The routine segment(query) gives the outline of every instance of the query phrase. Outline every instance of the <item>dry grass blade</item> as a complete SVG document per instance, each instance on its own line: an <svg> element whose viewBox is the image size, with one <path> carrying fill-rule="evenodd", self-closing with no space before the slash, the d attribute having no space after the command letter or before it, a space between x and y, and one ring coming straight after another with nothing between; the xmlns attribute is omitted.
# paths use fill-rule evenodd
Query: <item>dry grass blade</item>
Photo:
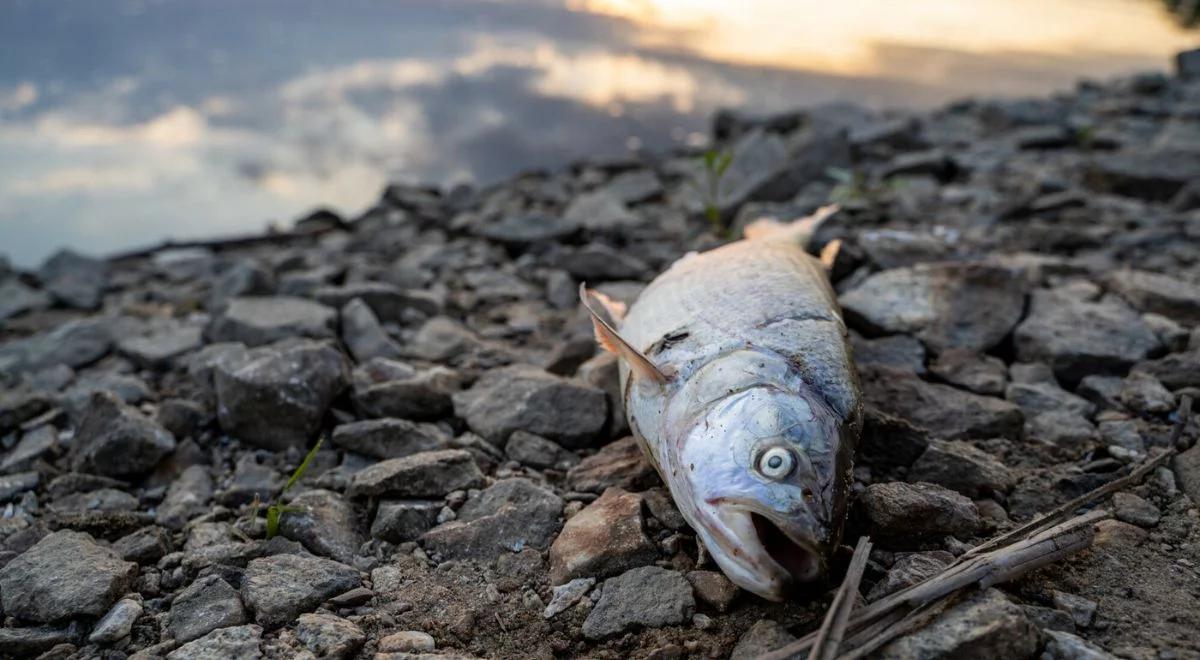
<svg viewBox="0 0 1200 660"><path fill-rule="evenodd" d="M872 545L867 537L860 537L845 577L833 599L808 657L809 660L832 660L837 657L844 635L849 616L857 601L859 585L867 563Z"/></svg>

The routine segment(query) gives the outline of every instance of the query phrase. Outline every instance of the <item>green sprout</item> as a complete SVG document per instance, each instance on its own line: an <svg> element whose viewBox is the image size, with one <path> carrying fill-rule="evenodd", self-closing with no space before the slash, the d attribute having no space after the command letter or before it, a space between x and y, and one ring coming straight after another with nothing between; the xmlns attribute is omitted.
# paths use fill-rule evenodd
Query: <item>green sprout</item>
<svg viewBox="0 0 1200 660"><path fill-rule="evenodd" d="M838 167L830 167L825 172L836 184L829 194L829 200L836 203L844 203L866 199L868 195L867 185L864 175L860 172Z"/></svg>
<svg viewBox="0 0 1200 660"><path fill-rule="evenodd" d="M299 507L288 506L281 503L280 498L296 483L302 478L324 441L323 437L318 439L317 443L311 448L297 468L293 472L283 488L267 508L266 533L266 538L271 539L278 535L280 518L283 513L302 511ZM257 498L252 508L251 519L256 518L258 505Z"/></svg>
<svg viewBox="0 0 1200 660"><path fill-rule="evenodd" d="M704 214L715 232L719 232L722 227L719 203L720 187L721 180L733 161L733 154L729 152L722 152L715 149L710 149L704 153L702 160L705 176L705 185L703 190L704 204Z"/></svg>

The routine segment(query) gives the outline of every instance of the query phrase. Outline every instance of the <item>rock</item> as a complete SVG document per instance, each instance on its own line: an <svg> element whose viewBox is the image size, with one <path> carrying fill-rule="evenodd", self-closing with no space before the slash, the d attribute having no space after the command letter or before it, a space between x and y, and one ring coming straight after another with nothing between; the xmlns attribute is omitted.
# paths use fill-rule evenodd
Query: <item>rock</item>
<svg viewBox="0 0 1200 660"><path fill-rule="evenodd" d="M569 226L586 228L595 231L617 231L641 224L641 219L626 208L624 200L606 190L594 192L578 195L567 208L564 214L564 220Z"/></svg>
<svg viewBox="0 0 1200 660"><path fill-rule="evenodd" d="M72 469L109 476L122 477L138 475L149 471L164 457L174 451L176 444L174 437L155 422L134 409L122 403L113 395L107 392L97 392L91 396L86 414L81 422L72 446Z"/></svg>
<svg viewBox="0 0 1200 660"><path fill-rule="evenodd" d="M48 293L31 288L16 279L0 280L0 322L30 311L47 309L51 304L52 300Z"/></svg>
<svg viewBox="0 0 1200 660"><path fill-rule="evenodd" d="M147 335L128 337L118 340L116 348L119 353L143 368L154 369L163 369L171 367L175 359L202 346L202 329L197 326L179 324L170 326Z"/></svg>
<svg viewBox="0 0 1200 660"><path fill-rule="evenodd" d="M1066 411L1052 411L1039 414L1026 420L1025 435L1029 438L1064 450L1069 453L1079 453L1087 448L1095 436L1095 429L1089 420L1079 415Z"/></svg>
<svg viewBox="0 0 1200 660"><path fill-rule="evenodd" d="M1119 409L1123 407L1120 401L1120 393L1123 388L1124 379L1120 377L1112 376L1089 375L1083 378L1075 390L1079 395L1093 403L1101 409Z"/></svg>
<svg viewBox="0 0 1200 660"><path fill-rule="evenodd" d="M1137 422L1133 420L1109 420L1101 422L1098 426L1099 434L1106 445L1112 447L1116 446L1138 455L1145 455L1146 447L1139 430Z"/></svg>
<svg viewBox="0 0 1200 660"><path fill-rule="evenodd" d="M1161 520L1161 513L1155 505L1133 493L1123 492L1118 492L1113 495L1114 514L1118 520L1143 527L1154 527Z"/></svg>
<svg viewBox="0 0 1200 660"><path fill-rule="evenodd" d="M178 642L185 643L202 637L217 629L241 625L249 620L239 593L219 576L211 574L198 578L175 596L166 619L166 631Z"/></svg>
<svg viewBox="0 0 1200 660"><path fill-rule="evenodd" d="M1112 273L1106 279L1106 285L1139 311L1160 314L1185 325L1192 326L1200 324L1200 286L1175 276L1130 269L1123 269Z"/></svg>
<svg viewBox="0 0 1200 660"><path fill-rule="evenodd" d="M493 366L499 364L506 364L511 361L511 355L497 345L482 341L477 335L454 320L446 317L434 317L425 322L418 331L404 347L407 356L420 360L457 365L468 365Z"/></svg>
<svg viewBox="0 0 1200 660"><path fill-rule="evenodd" d="M753 624L739 639L731 653L730 660L756 660L767 653L779 649L796 640L795 636L789 633L785 627L775 621L767 619L761 619Z"/></svg>
<svg viewBox="0 0 1200 660"><path fill-rule="evenodd" d="M991 356L978 354L965 349L949 349L942 352L929 368L933 375L953 385L980 394L996 396L1004 392L1007 379L1007 369L1003 361Z"/></svg>
<svg viewBox="0 0 1200 660"><path fill-rule="evenodd" d="M643 566L628 571L604 582L600 599L585 620L581 631L587 639L601 639L644 627L655 628L671 625L678 625L689 621L696 608L691 586L679 573L654 566Z"/></svg>
<svg viewBox="0 0 1200 660"><path fill-rule="evenodd" d="M353 657L362 647L366 640L366 635L357 625L343 618L329 614L317 613L299 615L296 627L296 636L310 651L320 658L331 658L337 660Z"/></svg>
<svg viewBox="0 0 1200 660"><path fill-rule="evenodd" d="M260 501L268 501L280 491L285 483L284 478L270 466L259 463L258 457L253 453L245 453L237 461L232 480L226 489L217 494L217 501L223 505L234 507L252 503L256 498Z"/></svg>
<svg viewBox="0 0 1200 660"><path fill-rule="evenodd" d="M371 529L371 536L393 543L399 543L415 540L435 525L439 513L445 505L442 500L385 500L379 504Z"/></svg>
<svg viewBox="0 0 1200 660"><path fill-rule="evenodd" d="M1095 645L1070 632L1051 630L1042 630L1047 640L1042 656L1042 660L1116 660L1117 656L1112 655Z"/></svg>
<svg viewBox="0 0 1200 660"><path fill-rule="evenodd" d="M878 367L921 375L925 373L925 349L920 341L908 335L893 335L872 339L865 339L854 333L852 340L855 363L860 367Z"/></svg>
<svg viewBox="0 0 1200 660"><path fill-rule="evenodd" d="M974 503L963 495L933 484L888 482L872 484L861 494L858 501L867 523L872 537L910 543L924 537L937 537L945 535L968 538L981 528L982 522Z"/></svg>
<svg viewBox="0 0 1200 660"><path fill-rule="evenodd" d="M1113 519L1108 519L1097 522L1094 546L1098 548L1110 548L1121 547L1132 548L1140 546L1149 536L1148 532L1139 527Z"/></svg>
<svg viewBox="0 0 1200 660"><path fill-rule="evenodd" d="M486 224L476 229L476 233L484 238L511 246L524 246L566 238L577 231L577 226L556 216L542 213L507 214L498 221Z"/></svg>
<svg viewBox="0 0 1200 660"><path fill-rule="evenodd" d="M1200 171L1200 153L1181 149L1150 149L1128 150L1096 156L1084 168L1084 183L1094 190L1151 201L1168 202Z"/></svg>
<svg viewBox="0 0 1200 660"><path fill-rule="evenodd" d="M528 547L543 550L549 546L558 530L563 507L562 499L550 491L537 486L525 479L509 479L499 481L482 492L479 497L469 501L458 511L457 519L432 529L420 538L425 548L447 559L468 559L493 560L502 554L521 551Z"/></svg>
<svg viewBox="0 0 1200 660"><path fill-rule="evenodd" d="M1187 79L1192 79L1200 77L1200 49L1193 49L1191 50L1181 51L1175 55L1175 61L1176 73L1180 78Z"/></svg>
<svg viewBox="0 0 1200 660"><path fill-rule="evenodd" d="M105 614L117 599L129 590L137 573L137 564L123 561L111 550L98 544L87 534L62 529L48 535L35 545L0 568L0 596L5 614L25 620L46 623L82 616L97 618Z"/></svg>
<svg viewBox="0 0 1200 660"><path fill-rule="evenodd" d="M85 493L75 493L58 498L49 504L49 509L57 513L70 512L82 513L87 512L132 512L138 508L138 501L136 497L122 490L110 489L101 489Z"/></svg>
<svg viewBox="0 0 1200 660"><path fill-rule="evenodd" d="M898 556L886 575L874 585L866 597L867 602L872 602L918 583L940 572L953 560L953 556L943 551L926 553L906 553Z"/></svg>
<svg viewBox="0 0 1200 660"><path fill-rule="evenodd" d="M635 567L651 564L658 556L656 545L646 536L641 497L618 488L610 488L600 497L568 520L550 550L550 576L552 584L560 584L579 577L607 577L619 574Z"/></svg>
<svg viewBox="0 0 1200 660"><path fill-rule="evenodd" d="M249 353L245 345L238 343L217 343L208 345L193 354L187 361L187 371L197 386L211 398L215 398L215 374L218 369L231 371L247 361Z"/></svg>
<svg viewBox="0 0 1200 660"><path fill-rule="evenodd" d="M4 433L17 428L24 423L42 413L50 406L51 399L42 393L33 391L22 387L9 390L0 390L0 433Z"/></svg>
<svg viewBox="0 0 1200 660"><path fill-rule="evenodd" d="M695 570L686 574L686 578L693 588L695 597L705 604L722 613L727 612L740 591L738 587L720 572L705 570Z"/></svg>
<svg viewBox="0 0 1200 660"><path fill-rule="evenodd" d="M388 334L371 308L360 298L355 298L341 308L341 337L356 361L365 362L374 358L394 359L401 355L401 348Z"/></svg>
<svg viewBox="0 0 1200 660"><path fill-rule="evenodd" d="M1090 626L1095 616L1097 606L1095 602L1076 595L1052 589L1051 596L1055 608L1070 614L1077 628L1086 628Z"/></svg>
<svg viewBox="0 0 1200 660"><path fill-rule="evenodd" d="M61 365L76 369L90 365L108 354L112 343L111 329L104 320L81 319L66 322L50 330L29 337L0 344L0 373L7 371L15 374L38 371Z"/></svg>
<svg viewBox="0 0 1200 660"><path fill-rule="evenodd" d="M1066 613L1052 608L1034 605L1023 605L1022 608L1032 623L1044 631L1053 630L1072 632L1076 629L1073 619Z"/></svg>
<svg viewBox="0 0 1200 660"><path fill-rule="evenodd" d="M64 408L72 419L79 420L86 414L93 395L99 392L107 392L113 394L122 402L128 404L137 404L150 398L152 393L148 385L137 377L121 374L100 372L82 375L68 388L61 395L58 400L59 405Z"/></svg>
<svg viewBox="0 0 1200 660"><path fill-rule="evenodd" d="M875 375L864 375L863 386L866 399L884 412L904 419L936 436L948 439L983 438L1000 436L1015 439L1019 438L1023 423L1023 416L1019 408L1011 403L996 398L974 394L948 386L925 382L914 376L892 372L880 372Z"/></svg>
<svg viewBox="0 0 1200 660"><path fill-rule="evenodd" d="M971 498L977 498L1006 493L1015 484L1015 480L1006 466L989 454L963 442L950 442L931 439L927 448L910 468L908 480L914 482L928 482L948 488Z"/></svg>
<svg viewBox="0 0 1200 660"><path fill-rule="evenodd" d="M246 360L235 367L218 367L215 372L215 386L218 403L218 419L223 431L242 440L267 449L282 450L291 447L304 448L319 430L323 418L332 400L348 383L348 366L343 355L328 344L303 340L283 343L250 351Z"/></svg>
<svg viewBox="0 0 1200 660"><path fill-rule="evenodd" d="M640 490L652 484L658 479L653 467L645 460L645 456L634 437L626 437L604 446L595 454L585 458L567 472L567 482L571 489L578 491L599 493L612 486L632 490Z"/></svg>
<svg viewBox="0 0 1200 660"><path fill-rule="evenodd" d="M1172 390L1177 390L1188 387L1200 387L1200 350L1194 347L1188 352L1170 354L1158 359L1140 362L1133 369L1133 373L1142 373L1152 376L1158 380L1166 387Z"/></svg>
<svg viewBox="0 0 1200 660"><path fill-rule="evenodd" d="M257 625L250 624L214 630L203 637L183 645L166 656L168 660L229 660L235 658L239 660L256 660L263 657L260 649L262 628Z"/></svg>
<svg viewBox="0 0 1200 660"><path fill-rule="evenodd" d="M379 653L418 654L432 652L435 648L435 639L427 633L419 631L402 631L387 635L379 640Z"/></svg>
<svg viewBox="0 0 1200 660"><path fill-rule="evenodd" d="M654 171L646 169L639 169L619 174L611 179L601 190L610 197L614 198L625 204L636 204L647 201L662 195L664 190L663 185Z"/></svg>
<svg viewBox="0 0 1200 660"><path fill-rule="evenodd" d="M112 544L112 549L126 561L132 561L142 565L153 564L171 551L172 547L170 534L163 527L152 526L141 529L120 538Z"/></svg>
<svg viewBox="0 0 1200 660"><path fill-rule="evenodd" d="M1056 411L1069 413L1077 416L1091 417L1096 407L1087 400L1064 390L1054 382L1015 382L1008 385L1004 393L1008 400L1020 406L1026 417L1032 417L1043 413Z"/></svg>
<svg viewBox="0 0 1200 660"><path fill-rule="evenodd" d="M237 342L250 346L261 346L289 338L336 339L337 310L305 299L280 296L276 297L243 297L231 299L226 307L214 317L204 332L209 342Z"/></svg>
<svg viewBox="0 0 1200 660"><path fill-rule="evenodd" d="M207 303L207 308L210 313L218 312L226 306L232 298L247 296L260 296L272 294L276 286L274 274L255 259L238 259L223 272L215 278L211 286Z"/></svg>
<svg viewBox="0 0 1200 660"><path fill-rule="evenodd" d="M423 452L449 448L451 439L449 434L439 426L433 424L414 422L402 419L387 418L360 421L340 425L333 430L332 439L334 444L350 451L381 459L399 458Z"/></svg>
<svg viewBox="0 0 1200 660"><path fill-rule="evenodd" d="M838 297L849 322L875 333L913 333L934 350L957 348L984 351L998 344L1020 320L1024 307L1024 291L1020 280L1009 270L1001 267L967 263L940 263L883 271L868 278L857 287Z"/></svg>
<svg viewBox="0 0 1200 660"><path fill-rule="evenodd" d="M125 598L116 603L100 621L96 624L88 638L90 642L103 645L112 644L126 638L130 635L134 624L143 612L143 606L139 599Z"/></svg>
<svg viewBox="0 0 1200 660"><path fill-rule="evenodd" d="M341 308L355 299L361 299L382 322L402 323L412 320L414 313L418 316L432 316L441 312L441 305L435 294L427 291L405 290L390 284L379 282L357 282L338 287L322 287L316 290L313 295L319 302L332 308Z"/></svg>
<svg viewBox="0 0 1200 660"><path fill-rule="evenodd" d="M38 276L45 290L52 294L56 300L64 305L78 309L91 310L99 307L107 284L107 266L104 261L78 254L69 250L60 250L45 261L38 271Z"/></svg>
<svg viewBox="0 0 1200 660"><path fill-rule="evenodd" d="M1007 600L999 590L991 588L970 596L962 602L950 608L933 622L911 634L899 638L879 649L876 657L889 660L950 660L956 658L999 659L1033 658L1039 645L1037 631L1025 616L1021 608Z"/></svg>
<svg viewBox="0 0 1200 660"><path fill-rule="evenodd" d="M1183 326L1171 319L1161 315L1152 313L1144 313L1141 318L1153 331L1168 352L1181 352L1186 350L1190 337L1188 330ZM1197 190L1200 191L1200 183Z"/></svg>
<svg viewBox="0 0 1200 660"><path fill-rule="evenodd" d="M21 494L36 488L40 480L39 472L31 471L0 476L0 502L6 502Z"/></svg>
<svg viewBox="0 0 1200 660"><path fill-rule="evenodd" d="M550 619L569 608L585 596L596 583L595 578L578 578L552 588L552 596L551 601L543 612L543 618Z"/></svg>
<svg viewBox="0 0 1200 660"><path fill-rule="evenodd" d="M347 564L351 563L365 539L359 530L354 509L341 495L327 490L308 490L292 499L288 505L294 509L283 513L279 521L279 532L285 537L299 542L309 551Z"/></svg>
<svg viewBox="0 0 1200 660"><path fill-rule="evenodd" d="M451 396L460 386L458 374L450 369L438 366L419 371L405 363L379 358L375 358L355 369L353 375L354 401L359 411L365 416L375 418L433 419L441 417L452 410Z"/></svg>
<svg viewBox="0 0 1200 660"><path fill-rule="evenodd" d="M366 496L389 495L400 497L441 497L454 490L479 487L484 483L483 477L470 453L465 450L454 449L419 453L401 458L386 460L367 467L355 475L349 489L349 494L354 497Z"/></svg>
<svg viewBox="0 0 1200 660"><path fill-rule="evenodd" d="M208 469L201 465L192 465L187 468L173 481L156 513L156 523L174 530L180 530L190 519L207 511L213 495L213 484Z"/></svg>
<svg viewBox="0 0 1200 660"><path fill-rule="evenodd" d="M1175 456L1172 460L1172 466L1179 486L1191 499L1194 504L1200 504L1200 443Z"/></svg>
<svg viewBox="0 0 1200 660"><path fill-rule="evenodd" d="M1109 298L1094 302L1048 294L1034 296L1029 315L1017 328L1014 335L1018 359L1025 361L1049 363L1060 381L1074 383L1091 374L1120 375L1136 362L1145 358L1158 347L1158 340L1154 333L1131 308L1121 301Z"/></svg>
<svg viewBox="0 0 1200 660"><path fill-rule="evenodd" d="M514 431L505 446L505 452L508 458L532 467L541 469L552 468L563 469L579 463L579 457L574 453L564 449L556 443L536 435L523 431Z"/></svg>
<svg viewBox="0 0 1200 660"><path fill-rule="evenodd" d="M74 652L74 646L69 642L78 641L79 634L75 625L60 628L48 626L10 628L0 628L0 648L13 657L37 657L41 660L55 660L61 656L51 655L55 647L65 645Z"/></svg>
<svg viewBox="0 0 1200 660"><path fill-rule="evenodd" d="M58 432L53 426L45 425L32 430L23 435L17 445L0 460L0 474L11 473L32 468L38 460L46 457L56 451L58 446ZM25 415L21 413L9 419L15 419ZM4 423L0 423L0 428L4 427ZM0 409L5 405L0 402ZM5 395L0 394L0 400Z"/></svg>
<svg viewBox="0 0 1200 660"><path fill-rule="evenodd" d="M469 390L455 394L453 398L456 415L466 420L471 430L501 446L514 431L522 430L551 439L569 448L586 447L601 436L607 417L607 402L604 391L558 377L533 367L514 366L487 372Z"/></svg>
<svg viewBox="0 0 1200 660"><path fill-rule="evenodd" d="M246 604L255 614L255 619L260 625L272 627L289 624L300 614L311 610L327 599L359 586L360 578L358 570L331 560L285 554L255 559L249 563L244 574L241 592Z"/></svg>
<svg viewBox="0 0 1200 660"><path fill-rule="evenodd" d="M1155 377L1145 372L1134 372L1125 378L1120 395L1121 402L1131 411L1141 414L1161 414L1173 411L1176 407L1174 395Z"/></svg>

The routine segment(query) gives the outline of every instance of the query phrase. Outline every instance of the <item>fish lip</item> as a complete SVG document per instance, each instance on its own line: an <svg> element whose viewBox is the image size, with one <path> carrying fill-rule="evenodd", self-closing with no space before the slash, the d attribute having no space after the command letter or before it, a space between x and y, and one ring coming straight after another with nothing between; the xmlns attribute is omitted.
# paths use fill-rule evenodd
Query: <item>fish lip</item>
<svg viewBox="0 0 1200 660"><path fill-rule="evenodd" d="M726 534L714 534L714 539L728 555L735 556L743 555L747 547L754 547L756 559L770 576L770 582L773 586L765 592L753 589L759 595L772 600L782 600L784 591L796 582L812 582L826 571L825 556L821 549L819 542L797 530L795 522L789 522L776 512L769 510L752 500L719 497L706 501L712 508L716 518L728 524L730 516L744 516L745 521L754 533L748 538L735 539ZM787 537L788 541L810 555L815 563L815 569L808 574L798 577L774 558L768 550L753 521L755 514L771 524Z"/></svg>

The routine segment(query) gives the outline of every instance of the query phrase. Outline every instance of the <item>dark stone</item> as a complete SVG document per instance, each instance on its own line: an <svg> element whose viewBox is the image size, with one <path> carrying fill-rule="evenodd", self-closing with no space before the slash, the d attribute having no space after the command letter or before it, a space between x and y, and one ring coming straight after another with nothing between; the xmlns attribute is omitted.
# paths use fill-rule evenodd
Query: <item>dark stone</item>
<svg viewBox="0 0 1200 660"><path fill-rule="evenodd" d="M533 367L514 366L486 372L470 390L455 394L453 398L456 414L467 421L472 430L490 441L502 445L513 431L522 430L554 440L569 448L585 447L600 437L607 419L607 402L604 392L577 382L563 379Z"/></svg>
<svg viewBox="0 0 1200 660"><path fill-rule="evenodd" d="M174 451L176 445L175 438L165 429L136 410L122 403L113 395L107 392L98 392L92 395L86 414L81 422L72 446L72 467L76 470L117 477L135 476L150 471L164 457Z"/></svg>

